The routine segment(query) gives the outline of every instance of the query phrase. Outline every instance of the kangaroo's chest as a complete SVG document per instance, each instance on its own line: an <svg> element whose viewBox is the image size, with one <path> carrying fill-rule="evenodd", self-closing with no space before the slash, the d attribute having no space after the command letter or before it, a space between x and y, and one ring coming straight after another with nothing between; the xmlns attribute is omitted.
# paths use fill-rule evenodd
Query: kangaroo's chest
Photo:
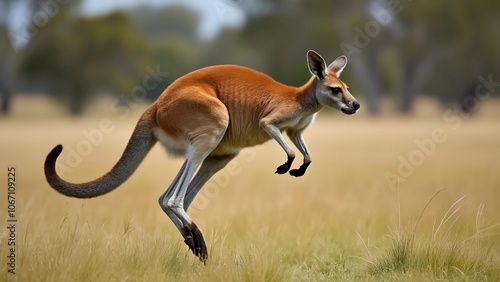
<svg viewBox="0 0 500 282"><path fill-rule="evenodd" d="M225 154L236 154L244 148L260 145L272 139L272 138L260 125L258 120L253 122L239 123L238 125L237 121L230 121L230 124L218 147L214 150L214 154L222 155ZM293 131L303 131L313 120L315 115L304 118L298 117L282 121L277 125L281 132L283 132L289 129Z"/></svg>

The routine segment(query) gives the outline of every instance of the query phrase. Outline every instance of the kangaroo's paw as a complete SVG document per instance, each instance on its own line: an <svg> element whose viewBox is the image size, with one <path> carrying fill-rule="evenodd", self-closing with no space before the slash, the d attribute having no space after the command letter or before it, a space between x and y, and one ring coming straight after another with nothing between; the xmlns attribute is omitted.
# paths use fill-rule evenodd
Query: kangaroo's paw
<svg viewBox="0 0 500 282"><path fill-rule="evenodd" d="M193 234L194 248L193 252L205 265L208 258L208 251L203 237L201 231L197 228L193 229Z"/></svg>
<svg viewBox="0 0 500 282"><path fill-rule="evenodd" d="M208 252L203 236L201 232L194 223L193 223L191 227L185 229L189 229L190 234L186 236L184 241L185 243L193 253L196 257L197 256L205 265L208 258Z"/></svg>
<svg viewBox="0 0 500 282"><path fill-rule="evenodd" d="M297 169L293 169L289 171L290 175L297 177L299 177L305 174L306 170L310 163L304 163Z"/></svg>
<svg viewBox="0 0 500 282"><path fill-rule="evenodd" d="M289 171L292 163L294 159L294 157L288 157L288 159L286 163L278 167L275 173L278 174L284 174Z"/></svg>

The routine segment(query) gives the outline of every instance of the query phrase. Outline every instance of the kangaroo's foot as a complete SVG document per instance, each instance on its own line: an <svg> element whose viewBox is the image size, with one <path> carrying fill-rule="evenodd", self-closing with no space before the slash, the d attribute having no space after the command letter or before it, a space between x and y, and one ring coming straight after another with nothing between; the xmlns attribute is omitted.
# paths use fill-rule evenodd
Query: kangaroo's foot
<svg viewBox="0 0 500 282"><path fill-rule="evenodd" d="M193 253L196 257L197 256L205 265L208 258L208 253L204 239L202 233L193 222L190 227L186 226L184 232L186 235L184 236L185 240L184 241L185 243Z"/></svg>
<svg viewBox="0 0 500 282"><path fill-rule="evenodd" d="M292 163L294 159L294 157L288 157L287 162L284 164L278 167L275 173L278 174L283 174L289 171Z"/></svg>
<svg viewBox="0 0 500 282"><path fill-rule="evenodd" d="M289 171L290 175L297 177L299 177L305 174L306 170L310 163L304 163L297 169L293 169Z"/></svg>

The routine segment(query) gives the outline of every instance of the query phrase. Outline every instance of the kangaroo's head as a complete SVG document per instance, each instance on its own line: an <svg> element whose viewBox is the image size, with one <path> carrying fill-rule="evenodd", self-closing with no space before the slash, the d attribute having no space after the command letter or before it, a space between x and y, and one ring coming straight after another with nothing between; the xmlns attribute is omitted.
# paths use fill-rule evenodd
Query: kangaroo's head
<svg viewBox="0 0 500 282"><path fill-rule="evenodd" d="M347 64L347 56L340 56L328 66L326 64L324 60L317 52L310 50L307 54L307 59L310 72L315 76L318 81L316 84L315 92L316 98L321 105L337 109L346 114L354 114L360 107L360 105L354 97L350 94L348 86L338 78Z"/></svg>

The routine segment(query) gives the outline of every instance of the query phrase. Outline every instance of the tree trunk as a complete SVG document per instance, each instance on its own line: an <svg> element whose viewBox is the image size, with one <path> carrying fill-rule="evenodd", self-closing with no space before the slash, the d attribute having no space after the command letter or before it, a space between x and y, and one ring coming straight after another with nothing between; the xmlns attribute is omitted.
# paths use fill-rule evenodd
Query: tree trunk
<svg viewBox="0 0 500 282"><path fill-rule="evenodd" d="M356 74L359 82L362 82L358 85L363 89L361 91L366 99L368 113L372 115L379 115L380 113L379 100L380 102L380 86L376 77L374 77L374 72L370 70L371 68L369 64L364 64L359 57L351 57L351 66ZM356 95L356 92L351 94Z"/></svg>
<svg viewBox="0 0 500 282"><path fill-rule="evenodd" d="M405 115L411 114L413 109L413 105L416 97L419 95L422 90L423 83L424 83L426 78L431 71L436 58L437 57L430 52L430 53L421 60L415 60L418 62L416 63L412 60L408 61L402 58L401 60L401 67L403 74L403 84L401 94L401 102L399 108L399 112Z"/></svg>
<svg viewBox="0 0 500 282"><path fill-rule="evenodd" d="M10 113L11 107L11 101L12 93L10 90L4 89L0 91L1 92L0 107L0 114L3 115L7 115ZM6 87L1 87L4 88Z"/></svg>
<svg viewBox="0 0 500 282"><path fill-rule="evenodd" d="M378 74L379 71L376 68L376 54L378 51L378 47L375 42L371 41L369 46L360 47L353 46L359 51L349 56L351 54L343 54L348 56L349 66L353 69L362 93L366 100L368 113L374 116L380 114L380 86ZM339 13L334 21L339 28L343 44L344 43L352 44L354 36L349 27L345 22L349 22L347 19L347 13ZM356 96L356 92L351 94Z"/></svg>
<svg viewBox="0 0 500 282"><path fill-rule="evenodd" d="M10 113L12 96L13 95L15 82L14 64L11 57L4 58L3 65L0 65L0 115L7 115Z"/></svg>
<svg viewBox="0 0 500 282"><path fill-rule="evenodd" d="M79 116L83 113L84 109L84 104L87 100L89 93L88 87L86 87L84 81L74 81L73 83L68 85L68 89L70 89L68 95L69 99L69 108L71 116Z"/></svg>
<svg viewBox="0 0 500 282"><path fill-rule="evenodd" d="M84 96L86 93L85 94L83 90L76 90L75 88L75 92L70 95L69 107L70 113L73 116L79 116L83 113L84 103Z"/></svg>
<svg viewBox="0 0 500 282"><path fill-rule="evenodd" d="M8 29L4 22L6 19L6 15L9 11L10 7L10 2L2 1L5 9L2 15L0 11L0 83L0 115L8 115L10 111L11 102L11 98L13 93L15 81L15 57L16 55L12 46L12 43L8 35Z"/></svg>

